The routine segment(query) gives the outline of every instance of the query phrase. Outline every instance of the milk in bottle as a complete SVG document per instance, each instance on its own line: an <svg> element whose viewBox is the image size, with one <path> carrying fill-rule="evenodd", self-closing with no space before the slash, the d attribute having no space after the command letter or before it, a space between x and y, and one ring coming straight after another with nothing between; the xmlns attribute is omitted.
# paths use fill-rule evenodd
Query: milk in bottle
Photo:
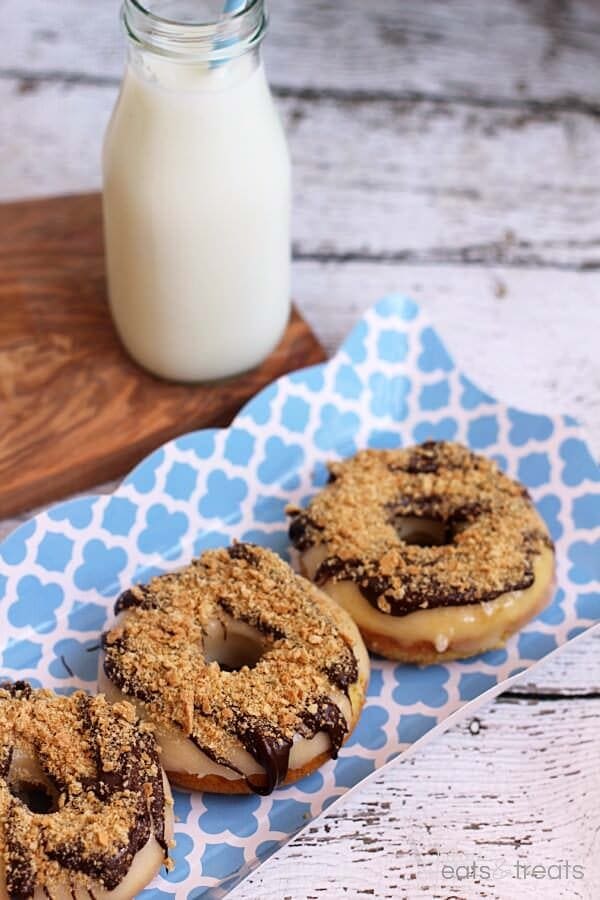
<svg viewBox="0 0 600 900"><path fill-rule="evenodd" d="M221 14L213 24L194 21L210 4L200 0L178 3L124 0L123 19L129 41L128 62L120 95L106 135L103 157L105 238L110 309L123 344L138 363L158 376L185 381L214 379L242 372L258 364L275 346L286 326L290 301L290 165L285 137L270 92L259 53L266 25L263 0L249 0L240 11Z"/></svg>

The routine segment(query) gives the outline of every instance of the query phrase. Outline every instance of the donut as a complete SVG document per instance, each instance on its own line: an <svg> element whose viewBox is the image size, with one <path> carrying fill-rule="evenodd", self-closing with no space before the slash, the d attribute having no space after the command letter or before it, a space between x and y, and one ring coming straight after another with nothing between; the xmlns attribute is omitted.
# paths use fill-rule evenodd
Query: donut
<svg viewBox="0 0 600 900"><path fill-rule="evenodd" d="M170 789L161 766L156 743L148 726L139 724L132 704L110 705L104 697L77 692L68 697L32 687L24 681L0 685L0 900L23 898L63 900L129 900L137 895L168 862L168 849L172 842L173 818Z"/></svg>
<svg viewBox="0 0 600 900"><path fill-rule="evenodd" d="M153 578L148 584L136 586L122 594L116 603L117 624L104 634L99 684L111 699L127 698L136 703L140 715L153 721L161 750L161 760L172 783L189 789L223 793L268 794L279 784L289 784L313 771L338 751L355 726L363 704L369 672L368 654L354 622L338 605L271 551L245 542L224 549L210 550L177 572Z"/></svg>
<svg viewBox="0 0 600 900"><path fill-rule="evenodd" d="M554 548L545 524L535 509L525 487L503 474L495 462L455 442L429 442L399 450L362 450L350 459L329 464L329 481L304 509L290 506L290 539L299 554L301 570L354 618L369 649L385 657L403 662L424 664L467 657L503 646L507 638L540 612L551 598L554 578Z"/></svg>

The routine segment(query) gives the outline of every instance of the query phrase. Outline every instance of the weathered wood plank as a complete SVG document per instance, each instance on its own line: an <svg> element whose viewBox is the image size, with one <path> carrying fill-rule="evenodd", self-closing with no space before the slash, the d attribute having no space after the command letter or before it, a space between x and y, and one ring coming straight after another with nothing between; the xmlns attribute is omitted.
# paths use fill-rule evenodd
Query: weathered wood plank
<svg viewBox="0 0 600 900"><path fill-rule="evenodd" d="M522 114L514 110L476 109L443 103L367 102L328 99L318 102L290 97L279 99L291 141L296 184L294 238L296 254L302 258L354 257L421 264L433 263L502 264L519 266L600 267L600 156L596 151L600 138L600 121L576 112ZM117 88L52 84L33 85L23 93L19 81L0 81L0 196L4 198L87 189L100 186L100 149L103 132Z"/></svg>
<svg viewBox="0 0 600 900"><path fill-rule="evenodd" d="M289 0L272 5L271 32L266 43L272 79L278 86L296 90L304 88L460 97L476 101L519 103L534 99L560 103L572 97L578 103L598 105L600 98L597 75L600 64L600 6L585 0L575 0L564 4L542 0L505 0L501 3L482 3L477 0L430 0L425 4L415 0L392 3L387 0L345 0L343 6L333 0ZM23 72L81 74L98 79L117 78L121 68L123 43L118 26L118 1L82 4L79 0L27 0L3 0L3 70L17 69Z"/></svg>
<svg viewBox="0 0 600 900"><path fill-rule="evenodd" d="M600 774L596 764L600 722L600 700L549 703L512 700L489 705L474 718L437 739L406 761L400 761L308 828L232 893L231 900L303 900L325 896L334 898L371 896L407 900L426 897L435 900L506 900L509 896L520 900L596 898L600 877ZM525 876L522 866L545 866L545 877ZM584 878L576 878L575 865L582 866ZM476 864L479 878L466 869ZM562 869L547 869L562 862ZM484 865L492 870L487 878Z"/></svg>
<svg viewBox="0 0 600 900"><path fill-rule="evenodd" d="M600 631L595 631L593 634L569 644L553 657L537 666L510 688L510 695L529 697L540 697L550 699L560 696L567 698L600 698Z"/></svg>

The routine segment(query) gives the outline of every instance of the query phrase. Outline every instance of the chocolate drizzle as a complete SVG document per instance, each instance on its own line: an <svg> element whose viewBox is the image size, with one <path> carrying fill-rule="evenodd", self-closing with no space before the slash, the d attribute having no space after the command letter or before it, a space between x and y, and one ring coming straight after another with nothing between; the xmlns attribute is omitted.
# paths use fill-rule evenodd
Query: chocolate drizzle
<svg viewBox="0 0 600 900"><path fill-rule="evenodd" d="M439 469L440 463L438 449L443 446L441 442L433 441L427 441L413 448L408 460L404 463L392 463L389 467L391 472L398 471L403 471L410 474L418 474L437 473Z"/></svg>
<svg viewBox="0 0 600 900"><path fill-rule="evenodd" d="M251 776L246 778L246 782L253 792L262 795L268 795L279 785L284 781L289 769L289 757L292 745L292 741L283 736L280 731L265 719L259 719L246 716L239 716L236 722L235 731L244 747L265 770L266 781L264 785L252 780Z"/></svg>
<svg viewBox="0 0 600 900"><path fill-rule="evenodd" d="M322 562L315 573L315 582L322 586L330 580L339 581L354 581L358 586L361 592L372 606L377 606L377 599L391 589L391 578L380 574L368 575L364 574L364 565L360 560L356 559L343 560L338 557L329 557Z"/></svg>
<svg viewBox="0 0 600 900"><path fill-rule="evenodd" d="M217 753L203 742L193 733L188 736L189 738L199 750L215 763L229 768L241 775L244 775L237 767L233 766L231 762ZM199 710L195 710L197 716L201 716L205 715Z"/></svg>
<svg viewBox="0 0 600 900"><path fill-rule="evenodd" d="M330 739L332 758L336 759L348 731L347 721L338 706L326 697L320 697L301 715L311 737L321 731L327 733Z"/></svg>
<svg viewBox="0 0 600 900"><path fill-rule="evenodd" d="M12 829L8 829L5 837L6 841L5 862L5 874L7 894L10 900L27 900L34 895L36 884L36 874L33 856L30 850L20 842L12 832ZM15 800L12 809L9 813L10 817L20 814L16 806L19 802Z"/></svg>
<svg viewBox="0 0 600 900"><path fill-rule="evenodd" d="M356 658L349 647L347 652L343 658L325 666L323 670L330 682L338 687L347 694L351 685L356 683L358 679L358 666Z"/></svg>
<svg viewBox="0 0 600 900"><path fill-rule="evenodd" d="M256 566L259 562L257 555L252 549L252 545L238 541L226 549L231 559L243 560L251 566Z"/></svg>
<svg viewBox="0 0 600 900"><path fill-rule="evenodd" d="M222 757L192 734L190 738L195 745L214 762L233 770L245 778L246 783L252 792L262 796L268 795L280 784L284 781L289 769L289 758L292 742L286 738L268 721L243 715L238 713L234 721L232 732L240 741L247 752L265 769L264 784L254 776L245 777L242 770L233 765L231 761Z"/></svg>
<svg viewBox="0 0 600 900"><path fill-rule="evenodd" d="M246 783L254 793L264 796L269 794L278 786L284 782L289 770L289 759L293 742L285 736L267 720L243 715L238 715L235 724L235 733L246 750L265 769L265 777L259 781L255 776L246 776ZM301 713L301 718L307 737L312 737L320 731L327 733L330 739L331 748L330 753L332 758L336 758L348 731L346 720L338 706L327 697L319 697L309 708ZM204 753L207 748L201 747Z"/></svg>
<svg viewBox="0 0 600 900"><path fill-rule="evenodd" d="M166 859L168 855L168 845L166 837L166 827L164 811L166 800L160 759L156 742L152 735L147 733L140 739L140 747L141 755L149 759L151 767L155 768L158 773L158 777L154 778L152 784L152 791L149 806L153 832L156 840L163 850Z"/></svg>
<svg viewBox="0 0 600 900"><path fill-rule="evenodd" d="M0 683L0 691L5 691L12 697L20 699L29 699L32 693L32 689L29 683L21 680L18 680L14 682L4 682Z"/></svg>
<svg viewBox="0 0 600 900"><path fill-rule="evenodd" d="M301 552L308 550L315 544L315 538L311 532L324 530L319 526L304 512L297 510L291 510L292 519L289 528L289 538L295 548Z"/></svg>
<svg viewBox="0 0 600 900"><path fill-rule="evenodd" d="M384 575L364 576L364 565L354 560L342 560L338 558L328 558L320 565L315 576L316 583L323 584L329 580L350 581L355 583L364 597L375 608L395 617L406 616L420 609L454 607L493 601L507 592L523 590L530 588L534 581L534 572L531 566L524 570L522 577L497 589L482 590L474 587L458 591L432 576L428 577L428 590L416 590L409 573L405 579L405 592L401 597L393 592L391 579Z"/></svg>
<svg viewBox="0 0 600 900"><path fill-rule="evenodd" d="M129 870L136 854L144 847L151 835L151 825L148 818L145 804L140 797L135 826L130 830L127 844L117 847L112 853L87 855L81 842L77 842L46 850L48 858L57 862L63 869L80 873L100 882L109 891L114 890L121 882Z"/></svg>
<svg viewBox="0 0 600 900"><path fill-rule="evenodd" d="M116 616L127 610L133 608L156 608L156 605L151 594L146 589L145 585L137 585L132 588L125 590L117 599L115 603L114 610Z"/></svg>
<svg viewBox="0 0 600 900"><path fill-rule="evenodd" d="M101 635L101 647L105 651L102 663L106 677L128 696L146 703L152 702L158 696L158 691L151 691L147 686L143 686L134 679L125 677L119 658L120 654L126 651L126 645L122 640L114 639L108 640L109 631Z"/></svg>

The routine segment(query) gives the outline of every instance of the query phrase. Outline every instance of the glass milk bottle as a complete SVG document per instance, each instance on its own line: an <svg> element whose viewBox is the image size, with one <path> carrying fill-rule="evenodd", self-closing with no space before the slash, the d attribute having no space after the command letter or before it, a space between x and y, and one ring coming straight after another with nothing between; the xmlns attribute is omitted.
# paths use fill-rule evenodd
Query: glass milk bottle
<svg viewBox="0 0 600 900"><path fill-rule="evenodd" d="M122 15L129 46L128 61L121 92L106 135L103 155L105 240L110 308L119 334L130 355L143 367L160 376L181 381L210 380L244 372L261 362L277 344L286 326L290 305L290 167L286 141L260 58L260 44L267 28L263 0L229 3L225 8L207 0L149 0L143 5L135 0L125 0Z"/></svg>

